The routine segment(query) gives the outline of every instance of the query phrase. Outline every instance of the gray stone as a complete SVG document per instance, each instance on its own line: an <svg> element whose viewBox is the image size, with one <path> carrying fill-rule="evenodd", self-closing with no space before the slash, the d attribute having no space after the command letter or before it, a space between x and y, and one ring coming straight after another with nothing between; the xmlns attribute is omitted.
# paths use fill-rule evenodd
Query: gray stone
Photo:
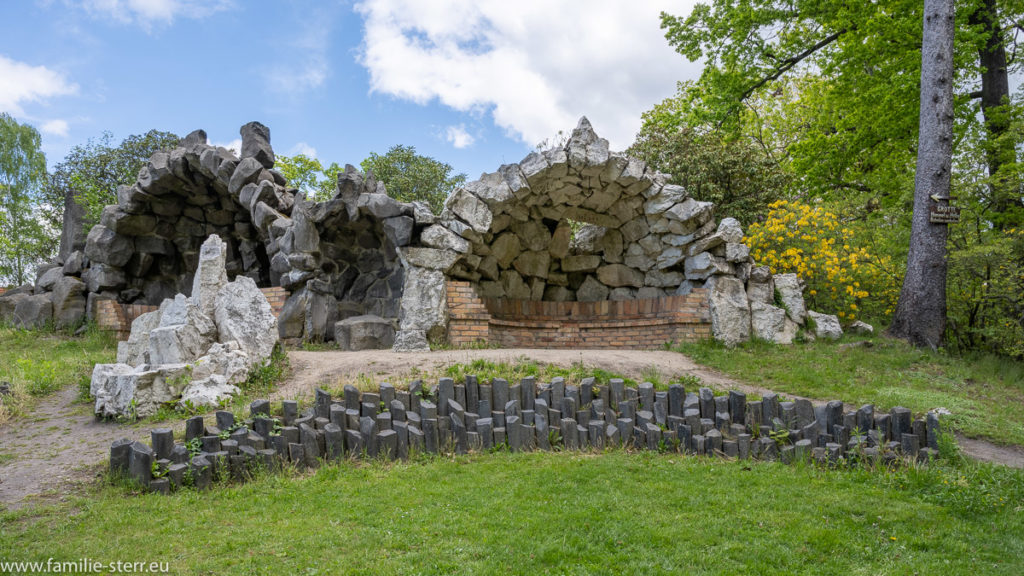
<svg viewBox="0 0 1024 576"><path fill-rule="evenodd" d="M165 459L169 459L174 443L172 430L168 428L159 428L151 430L151 441L154 457L158 460Z"/></svg>
<svg viewBox="0 0 1024 576"><path fill-rule="evenodd" d="M340 349L348 350L390 349L395 343L395 332L393 322L378 316L370 315L363 315L348 318L335 324L335 338Z"/></svg>
<svg viewBox="0 0 1024 576"><path fill-rule="evenodd" d="M758 339L779 344L791 344L793 335L786 330L786 311L782 308L776 307L758 300L750 299L749 305L751 318L751 336ZM750 292L748 288L747 294L749 298Z"/></svg>
<svg viewBox="0 0 1024 576"><path fill-rule="evenodd" d="M464 188L460 188L451 194L445 203L445 207L472 227L477 233L484 233L489 231L493 218L493 214L484 202Z"/></svg>
<svg viewBox="0 0 1024 576"><path fill-rule="evenodd" d="M106 264L115 267L122 267L128 263L134 252L134 244L131 238L119 234L101 225L95 225L88 234L84 253L91 262Z"/></svg>
<svg viewBox="0 0 1024 576"><path fill-rule="evenodd" d="M110 449L109 471L112 476L126 476L129 472L129 466L131 447L134 441L124 438L113 442Z"/></svg>
<svg viewBox="0 0 1024 576"><path fill-rule="evenodd" d="M65 329L76 327L85 319L86 307L86 286L81 280L68 276L62 276L53 284L51 297L53 312L53 321L56 329Z"/></svg>
<svg viewBox="0 0 1024 576"><path fill-rule="evenodd" d="M802 325L807 317L807 313L803 297L803 281L795 274L776 274L773 278L776 290L779 294L784 308L785 308L790 319L798 324Z"/></svg>
<svg viewBox="0 0 1024 576"><path fill-rule="evenodd" d="M129 452L128 471L129 477L143 487L148 487L152 479L152 468L154 461L154 453L151 449L140 442L133 442L130 446Z"/></svg>
<svg viewBox="0 0 1024 576"><path fill-rule="evenodd" d="M241 126L240 133L242 141L240 154L242 159L253 158L266 168L273 168L275 161L275 156L270 144L270 129L258 122L251 122Z"/></svg>
<svg viewBox="0 0 1024 576"><path fill-rule="evenodd" d="M859 320L855 320L847 326L846 330L854 334L861 335L872 335L875 329L871 325Z"/></svg>
<svg viewBox="0 0 1024 576"><path fill-rule="evenodd" d="M577 299L582 302L607 300L610 292L609 288L593 277L588 275L577 291Z"/></svg>
<svg viewBox="0 0 1024 576"><path fill-rule="evenodd" d="M730 346L749 340L751 328L751 313L743 284L739 279L728 277L721 277L716 280L708 296L712 327L712 332L716 340Z"/></svg>
<svg viewBox="0 0 1024 576"><path fill-rule="evenodd" d="M53 320L53 306L50 295L46 294L31 295L17 294L9 299L14 301L14 305L10 320L15 327L25 329L38 329L43 328Z"/></svg>
<svg viewBox="0 0 1024 576"><path fill-rule="evenodd" d="M813 311L807 311L808 318L814 325L814 335L818 338L824 338L830 340L838 340L844 335L838 319L836 315L818 313Z"/></svg>

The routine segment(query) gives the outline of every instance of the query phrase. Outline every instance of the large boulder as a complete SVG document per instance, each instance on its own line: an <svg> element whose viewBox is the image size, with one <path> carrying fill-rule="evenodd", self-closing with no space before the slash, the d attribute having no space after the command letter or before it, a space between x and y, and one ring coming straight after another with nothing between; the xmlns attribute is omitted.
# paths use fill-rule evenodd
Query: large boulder
<svg viewBox="0 0 1024 576"><path fill-rule="evenodd" d="M53 286L52 298L54 324L57 329L63 329L75 327L83 321L85 317L87 299L85 283L77 278L69 276L62 276Z"/></svg>
<svg viewBox="0 0 1024 576"><path fill-rule="evenodd" d="M46 294L26 295L22 297L17 297L12 318L12 322L16 327L24 329L38 329L47 326L53 319L53 306L50 295Z"/></svg>
<svg viewBox="0 0 1024 576"><path fill-rule="evenodd" d="M134 366L151 363L149 353L149 341L150 333L160 325L161 311L157 310L152 312L141 314L133 320L129 336L127 340L118 343L117 359L118 363ZM167 305L172 301L166 301Z"/></svg>
<svg viewBox="0 0 1024 576"><path fill-rule="evenodd" d="M354 351L376 349L391 349L395 342L395 329L392 321L375 315L363 315L348 318L335 324L335 338L340 349Z"/></svg>
<svg viewBox="0 0 1024 576"><path fill-rule="evenodd" d="M812 311L807 311L808 317L813 324L814 336L818 338L823 338L831 340L837 340L841 338L843 334L837 315L824 314Z"/></svg>
<svg viewBox="0 0 1024 576"><path fill-rule="evenodd" d="M187 364L165 365L154 367L144 365L134 368L126 364L99 364L94 367L90 390L91 395L95 398L95 413L102 417L143 417L153 415L163 403L176 400L189 381L189 368Z"/></svg>
<svg viewBox="0 0 1024 576"><path fill-rule="evenodd" d="M179 293L173 301L164 311L161 317L159 326L151 331L149 337L149 357L152 364L172 364L193 362L205 353L213 343L218 332L212 320L206 316L195 302Z"/></svg>
<svg viewBox="0 0 1024 576"><path fill-rule="evenodd" d="M790 328L797 326L787 316L784 309L756 300L751 300L749 304L751 313L751 337L780 344L791 344L797 330Z"/></svg>
<svg viewBox="0 0 1024 576"><path fill-rule="evenodd" d="M134 244L131 238L120 235L102 225L96 225L90 231L87 237L84 253L91 262L105 263L115 267L122 267L128 263L134 252Z"/></svg>
<svg viewBox="0 0 1024 576"><path fill-rule="evenodd" d="M807 316L807 313L803 297L803 282L796 274L790 273L788 274L776 274L773 278L775 289L779 294L783 306L786 310L789 318L798 324L802 326Z"/></svg>
<svg viewBox="0 0 1024 576"><path fill-rule="evenodd" d="M228 383L226 376L215 374L201 380L194 380L185 387L181 394L180 403L187 406L199 407L203 406L214 407L219 406L224 400L241 392L237 386Z"/></svg>
<svg viewBox="0 0 1024 576"><path fill-rule="evenodd" d="M304 331L306 313L311 293L307 288L303 287L292 293L286 301L277 319L278 332L281 339L291 339L302 338Z"/></svg>
<svg viewBox="0 0 1024 576"><path fill-rule="evenodd" d="M31 295L20 292L14 293L10 291L0 296L0 323L14 323L14 316L17 305L20 301Z"/></svg>
<svg viewBox="0 0 1024 576"><path fill-rule="evenodd" d="M751 329L751 312L748 302L743 282L733 277L722 276L715 278L708 295L712 324L712 332L715 339L729 346L734 346L739 343L749 340Z"/></svg>
<svg viewBox="0 0 1024 576"><path fill-rule="evenodd" d="M227 384L238 385L246 381L251 371L253 359L242 349L238 343L233 341L226 344L216 343L208 350L206 354L195 361L192 365L192 380L197 382L205 380L215 375L223 376Z"/></svg>
<svg viewBox="0 0 1024 576"><path fill-rule="evenodd" d="M399 317L399 328L403 331L422 331L426 339L442 339L446 333L448 315L446 298L447 294L444 273L438 270L415 267L410 267L405 270L404 286ZM403 350L400 346L412 341L422 351L421 343L418 339L408 340L396 339L394 349Z"/></svg>
<svg viewBox="0 0 1024 576"><path fill-rule="evenodd" d="M60 265L55 267L49 268L40 274L36 281L36 290L40 292L52 291L54 286L63 276L63 269Z"/></svg>
<svg viewBox="0 0 1024 576"><path fill-rule="evenodd" d="M223 286L217 294L214 303L213 317L217 328L218 342L236 342L242 351L255 361L269 358L279 339L277 321L273 314L270 304L251 278L239 276L236 280Z"/></svg>

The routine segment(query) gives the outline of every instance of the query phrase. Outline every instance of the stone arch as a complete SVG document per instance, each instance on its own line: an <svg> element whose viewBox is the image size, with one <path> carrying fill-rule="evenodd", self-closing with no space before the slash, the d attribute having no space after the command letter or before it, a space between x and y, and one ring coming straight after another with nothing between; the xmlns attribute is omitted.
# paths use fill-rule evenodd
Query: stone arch
<svg viewBox="0 0 1024 576"><path fill-rule="evenodd" d="M117 190L118 204L105 207L100 222L89 231L84 250L88 265L81 275L89 293L127 303L157 304L179 293L190 294L202 243L213 234L220 236L227 244L227 270L230 280L242 274L250 277L261 287L275 285L267 249L268 231L255 225L254 213L266 207L283 216L290 214L294 201L294 191L287 188L285 178L273 168L274 156L269 144L269 130L255 122L242 128L244 157L241 161L229 150L206 145L206 133L199 129L183 139L180 147L168 152L157 152L141 170L135 184Z"/></svg>
<svg viewBox="0 0 1024 576"><path fill-rule="evenodd" d="M595 134L589 122L583 118L564 147L530 154L521 163L504 166L455 192L446 204L449 221L423 232L422 243L460 253L448 275L475 283L480 297L522 300L585 301L655 298L691 291L716 275L747 276L752 265L738 223L730 218L716 225L712 204L691 198L684 188L666 183L666 176L648 169L643 162L609 151L608 142Z"/></svg>

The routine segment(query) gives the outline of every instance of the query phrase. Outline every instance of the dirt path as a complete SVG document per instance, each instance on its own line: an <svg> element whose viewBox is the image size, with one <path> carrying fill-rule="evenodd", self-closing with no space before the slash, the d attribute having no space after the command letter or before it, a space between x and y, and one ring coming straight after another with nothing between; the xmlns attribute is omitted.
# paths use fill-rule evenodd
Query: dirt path
<svg viewBox="0 0 1024 576"><path fill-rule="evenodd" d="M765 389L743 384L709 368L697 365L689 358L679 353L664 351L515 349L483 349L479 350L454 350L412 353L399 353L390 351L358 352L315 352L293 351L289 355L293 370L292 375L275 393L276 398L299 397L310 394L316 385L356 382L361 375L379 383L387 380L404 381L420 378L426 382L439 376L445 367L458 363L467 364L478 359L499 363L514 363L519 359L528 359L543 364L551 364L567 367L577 363L618 373L630 378L641 379L646 371L655 370L665 379L686 374L697 376L714 388L732 388L757 393L765 392Z"/></svg>
<svg viewBox="0 0 1024 576"><path fill-rule="evenodd" d="M30 496L51 494L58 499L76 484L95 478L97 467L107 456L110 444L116 439L126 437L142 440L149 428L140 424L128 425L99 421L92 415L88 405L75 402L78 391L74 385L41 400L33 412L33 417L0 426L0 508L14 509L24 504L23 499Z"/></svg>
<svg viewBox="0 0 1024 576"><path fill-rule="evenodd" d="M682 375L694 375L718 390L734 389L760 395L769 390L736 381L716 371L696 364L684 355L664 351L628 351L493 349L440 351L424 353L397 353L389 351L355 352L289 352L293 373L271 396L276 399L309 397L316 386L364 381L401 383L416 378L435 381L445 367L457 363L469 363L477 359L513 363L524 357L540 363L567 366L578 363L639 379L655 370L665 380ZM77 388L69 387L39 402L32 418L0 426L0 508L14 509L32 501L33 496L61 498L79 484L92 480L107 457L110 443L122 436L146 441L149 429L158 426L149 422L127 425L95 420L88 405L75 403ZM976 459L1024 468L1024 448L1000 446L981 440L958 437L963 452Z"/></svg>

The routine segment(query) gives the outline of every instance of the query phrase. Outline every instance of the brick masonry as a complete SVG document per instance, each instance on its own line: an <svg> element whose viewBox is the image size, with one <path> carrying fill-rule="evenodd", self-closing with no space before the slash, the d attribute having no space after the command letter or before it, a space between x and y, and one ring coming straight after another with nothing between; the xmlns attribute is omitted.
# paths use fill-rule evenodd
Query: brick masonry
<svg viewBox="0 0 1024 576"><path fill-rule="evenodd" d="M113 300L103 300L97 303L96 320L100 329L115 332L119 340L127 339L130 332L132 322L140 315L157 310L159 306L132 304L120 304ZM288 291L281 287L260 288L270 305L275 318L279 315L289 295Z"/></svg>
<svg viewBox="0 0 1024 576"><path fill-rule="evenodd" d="M470 282L449 280L447 284L449 322L449 343L457 347L478 342L490 342L506 347L545 348L598 348L657 349L667 343L689 342L711 337L710 313L705 289L695 289L690 295L638 300L583 302L555 302L497 299L482 299L477 296Z"/></svg>

